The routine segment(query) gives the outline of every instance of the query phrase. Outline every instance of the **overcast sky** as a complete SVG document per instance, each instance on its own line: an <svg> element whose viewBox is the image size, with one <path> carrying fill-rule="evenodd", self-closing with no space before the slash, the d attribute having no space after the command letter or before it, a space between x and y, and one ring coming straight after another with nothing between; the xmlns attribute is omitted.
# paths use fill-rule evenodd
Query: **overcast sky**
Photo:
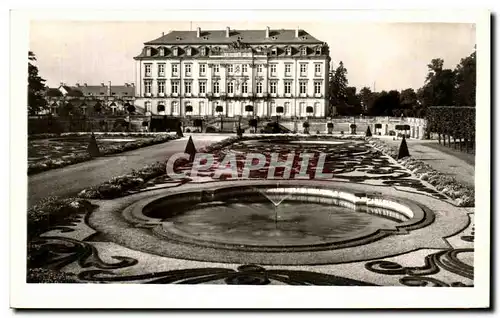
<svg viewBox="0 0 500 318"><path fill-rule="evenodd" d="M273 29L294 29L298 26L320 40L328 43L332 60L335 68L341 60L348 71L349 85L359 89L364 86L375 87L377 91L386 90L412 88L417 89L422 86L427 72L427 64L434 58L443 58L445 68L454 68L460 59L472 53L476 43L475 28L474 24L436 23L400 23L396 24L380 23L329 23L317 22L313 23L233 22L150 22L94 22L36 21L31 23L30 48L37 56L40 75L47 80L47 86L56 87L61 82L71 85L78 83L98 84L111 81L114 86L134 81L134 57L140 53L144 43L172 30L195 30L198 26L206 30L224 29L227 25L234 29L264 29L269 26Z"/></svg>

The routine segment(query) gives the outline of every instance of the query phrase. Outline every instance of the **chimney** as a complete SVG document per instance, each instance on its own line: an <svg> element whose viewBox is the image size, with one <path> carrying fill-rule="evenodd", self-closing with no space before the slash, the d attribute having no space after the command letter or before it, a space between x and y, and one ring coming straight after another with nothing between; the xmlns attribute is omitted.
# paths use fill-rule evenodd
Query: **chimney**
<svg viewBox="0 0 500 318"><path fill-rule="evenodd" d="M164 36L164 32L162 32L162 36Z"/></svg>
<svg viewBox="0 0 500 318"><path fill-rule="evenodd" d="M226 27L226 37L229 38L230 36L230 27Z"/></svg>
<svg viewBox="0 0 500 318"><path fill-rule="evenodd" d="M87 83L84 83L84 86L87 87Z"/></svg>
<svg viewBox="0 0 500 318"><path fill-rule="evenodd" d="M197 27L197 38L200 38L201 36L201 28L199 27Z"/></svg>
<svg viewBox="0 0 500 318"><path fill-rule="evenodd" d="M80 84L78 83L75 84L76 87L80 87Z"/></svg>
<svg viewBox="0 0 500 318"><path fill-rule="evenodd" d="M64 86L66 84L64 82L60 82L60 86Z"/></svg>
<svg viewBox="0 0 500 318"><path fill-rule="evenodd" d="M135 83L131 82L133 83L130 83L132 87L135 87Z"/></svg>
<svg viewBox="0 0 500 318"><path fill-rule="evenodd" d="M299 36L299 32L300 34L299 29L299 28L298 25L295 31L295 37L298 38Z"/></svg>
<svg viewBox="0 0 500 318"><path fill-rule="evenodd" d="M107 96L111 96L111 81L108 81L107 90Z"/></svg>
<svg viewBox="0 0 500 318"><path fill-rule="evenodd" d="M266 38L269 38L270 36L270 27L266 27Z"/></svg>
<svg viewBox="0 0 500 318"><path fill-rule="evenodd" d="M101 81L101 86L104 87L105 86L103 81L102 83Z"/></svg>

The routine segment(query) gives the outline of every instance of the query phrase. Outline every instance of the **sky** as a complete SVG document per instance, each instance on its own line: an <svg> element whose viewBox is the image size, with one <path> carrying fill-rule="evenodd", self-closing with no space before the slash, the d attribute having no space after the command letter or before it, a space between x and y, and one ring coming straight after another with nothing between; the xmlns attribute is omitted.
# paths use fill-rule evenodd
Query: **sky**
<svg viewBox="0 0 500 318"><path fill-rule="evenodd" d="M167 33L172 30L196 30L197 26L204 30L221 30L228 26L232 29L264 29L268 26L272 29L294 29L298 26L319 40L328 43L333 66L336 67L341 60L348 71L349 86L355 86L358 90L367 86L376 91L411 88L418 89L423 85L427 72L427 66L433 58L444 58L444 68L454 68L465 57L473 52L476 41L475 25L463 23L384 23L337 22L327 23L322 21L309 23L271 22L228 22L204 22L194 21L178 22L126 21L120 22L88 21L41 20L31 22L29 48L36 54L39 73L50 87L56 87L62 82L71 85L86 83L90 85L97 85L111 81L113 85L120 85L134 81L134 57L140 53L144 42L160 37L163 32Z"/></svg>

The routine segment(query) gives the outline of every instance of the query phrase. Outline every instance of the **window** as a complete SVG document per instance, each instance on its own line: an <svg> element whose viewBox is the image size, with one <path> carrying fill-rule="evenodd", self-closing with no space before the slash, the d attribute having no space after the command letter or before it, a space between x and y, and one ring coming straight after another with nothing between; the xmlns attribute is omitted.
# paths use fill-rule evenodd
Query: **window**
<svg viewBox="0 0 500 318"><path fill-rule="evenodd" d="M145 67L145 77L150 77L152 76L151 71L151 69L152 65L150 64L146 64L144 65Z"/></svg>
<svg viewBox="0 0 500 318"><path fill-rule="evenodd" d="M174 56L178 56L178 48L176 47L174 48L173 49L173 54Z"/></svg>
<svg viewBox="0 0 500 318"><path fill-rule="evenodd" d="M271 76L276 76L276 72L277 66L276 64L271 64L270 66L270 70Z"/></svg>
<svg viewBox="0 0 500 318"><path fill-rule="evenodd" d="M186 101L185 104L185 109L186 113L191 113L193 112L193 108L190 101Z"/></svg>
<svg viewBox="0 0 500 318"><path fill-rule="evenodd" d="M165 81L161 80L162 81L158 81L158 93L160 94L164 94L165 92Z"/></svg>
<svg viewBox="0 0 500 318"><path fill-rule="evenodd" d="M292 55L292 49L289 47L287 47L286 50L286 55Z"/></svg>
<svg viewBox="0 0 500 318"><path fill-rule="evenodd" d="M185 75L187 76L191 76L191 72L192 66L191 64L186 64L185 67Z"/></svg>
<svg viewBox="0 0 500 318"><path fill-rule="evenodd" d="M276 56L277 54L277 48L273 48L271 51L271 55Z"/></svg>
<svg viewBox="0 0 500 318"><path fill-rule="evenodd" d="M307 92L307 82L302 81L302 82L299 83L299 90L300 94L306 94Z"/></svg>
<svg viewBox="0 0 500 318"><path fill-rule="evenodd" d="M284 113L288 115L292 114L291 113L291 111L290 102L285 102L284 105Z"/></svg>
<svg viewBox="0 0 500 318"><path fill-rule="evenodd" d="M291 76L291 64L285 64L285 76Z"/></svg>
<svg viewBox="0 0 500 318"><path fill-rule="evenodd" d="M159 101L157 105L157 111L158 113L163 112L165 112L165 102L163 101Z"/></svg>
<svg viewBox="0 0 500 318"><path fill-rule="evenodd" d="M172 114L177 115L179 114L179 105L177 101L173 101L171 105L172 105Z"/></svg>
<svg viewBox="0 0 500 318"><path fill-rule="evenodd" d="M300 64L300 76L306 76L307 74L307 64Z"/></svg>
<svg viewBox="0 0 500 318"><path fill-rule="evenodd" d="M206 47L203 47L201 50L201 54L202 56L206 56L207 51L205 50L207 50Z"/></svg>
<svg viewBox="0 0 500 318"><path fill-rule="evenodd" d="M145 81L144 86L144 92L147 94L151 94L152 83L149 79L148 81Z"/></svg>
<svg viewBox="0 0 500 318"><path fill-rule="evenodd" d="M306 109L305 103L303 102L302 101L299 105L300 114L301 113L305 113Z"/></svg>
<svg viewBox="0 0 500 318"><path fill-rule="evenodd" d="M219 92L219 82L217 81L216 80L213 84L213 92L214 94L218 94Z"/></svg>
<svg viewBox="0 0 500 318"><path fill-rule="evenodd" d="M307 47L302 47L301 50L301 54L303 55L307 55Z"/></svg>
<svg viewBox="0 0 500 318"><path fill-rule="evenodd" d="M246 64L242 64L242 72L243 74L247 73L248 69L248 65Z"/></svg>
<svg viewBox="0 0 500 318"><path fill-rule="evenodd" d="M290 81L286 81L284 84L284 93L287 94L291 94L291 83Z"/></svg>
<svg viewBox="0 0 500 318"><path fill-rule="evenodd" d="M205 105L204 107L204 103L205 102L201 101L199 103L199 114L202 115L206 114Z"/></svg>
<svg viewBox="0 0 500 318"><path fill-rule="evenodd" d="M270 93L272 94L276 94L277 92L277 82L273 81L274 82L270 82Z"/></svg>
<svg viewBox="0 0 500 318"><path fill-rule="evenodd" d="M243 82L241 86L241 91L243 94L247 94L248 92L248 84L247 82Z"/></svg>
<svg viewBox="0 0 500 318"><path fill-rule="evenodd" d="M315 74L317 75L321 75L321 64L315 64Z"/></svg>
<svg viewBox="0 0 500 318"><path fill-rule="evenodd" d="M176 76L180 75L178 74L179 70L179 65L177 64L172 64L172 76Z"/></svg>
<svg viewBox="0 0 500 318"><path fill-rule="evenodd" d="M150 101L146 101L144 105L145 109L145 112L147 112L151 111L151 103Z"/></svg>
<svg viewBox="0 0 500 318"><path fill-rule="evenodd" d="M162 64L158 64L158 76L160 77L164 77L165 75L165 65L163 62Z"/></svg>
<svg viewBox="0 0 500 318"><path fill-rule="evenodd" d="M233 73L233 65L232 64L228 64L227 67L228 74L229 73Z"/></svg>
<svg viewBox="0 0 500 318"><path fill-rule="evenodd" d="M187 55L190 56L191 56L192 50L189 46L186 50Z"/></svg>
<svg viewBox="0 0 500 318"><path fill-rule="evenodd" d="M191 87L192 89L192 82L190 81L186 81L185 84L185 93L187 94L191 94L192 90Z"/></svg>
<svg viewBox="0 0 500 318"><path fill-rule="evenodd" d="M321 55L322 53L322 48L321 47L317 47L316 49L316 53L317 55Z"/></svg>
<svg viewBox="0 0 500 318"><path fill-rule="evenodd" d="M263 71L263 65L262 64L258 64L257 67L257 71L258 73L262 73Z"/></svg>
<svg viewBox="0 0 500 318"><path fill-rule="evenodd" d="M256 92L257 94L261 94L262 92L262 82L257 82L256 87Z"/></svg>
<svg viewBox="0 0 500 318"><path fill-rule="evenodd" d="M146 56L151 56L151 48L147 47L149 48L146 48Z"/></svg>
<svg viewBox="0 0 500 318"><path fill-rule="evenodd" d="M199 82L199 93L201 94L205 94L206 92L206 82L202 81L203 82Z"/></svg>
<svg viewBox="0 0 500 318"><path fill-rule="evenodd" d="M199 67L200 76L205 76L206 74L206 64L200 64Z"/></svg>
<svg viewBox="0 0 500 318"><path fill-rule="evenodd" d="M171 86L172 90L172 94L178 94L179 86L179 82L177 81L172 81Z"/></svg>
<svg viewBox="0 0 500 318"><path fill-rule="evenodd" d="M213 66L213 70L215 74L219 73L219 64L214 64Z"/></svg>
<svg viewBox="0 0 500 318"><path fill-rule="evenodd" d="M317 94L321 94L321 82L315 82L314 85L314 93Z"/></svg>
<svg viewBox="0 0 500 318"><path fill-rule="evenodd" d="M227 91L229 94L233 94L234 92L234 82L230 81L232 82L229 82L227 87Z"/></svg>
<svg viewBox="0 0 500 318"><path fill-rule="evenodd" d="M159 50L159 55L161 56L165 56L165 50L162 46Z"/></svg>

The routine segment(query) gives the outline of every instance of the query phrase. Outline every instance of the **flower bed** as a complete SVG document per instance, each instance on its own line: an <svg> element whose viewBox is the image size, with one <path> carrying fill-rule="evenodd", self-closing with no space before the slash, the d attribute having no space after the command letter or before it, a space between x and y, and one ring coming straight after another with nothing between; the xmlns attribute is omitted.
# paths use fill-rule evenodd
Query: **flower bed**
<svg viewBox="0 0 500 318"><path fill-rule="evenodd" d="M61 199L54 197L50 197L28 210L27 231L28 236L27 253L27 283L77 283L78 281L74 275L51 269L43 268L40 262L44 260L46 256L42 246L36 240L39 235L47 231L52 227L62 228L66 225L70 225L83 215L92 211L94 207L89 201L78 198L69 198Z"/></svg>
<svg viewBox="0 0 500 318"><path fill-rule="evenodd" d="M33 142L30 146L29 144L31 156L34 156L37 152L44 157L43 159L36 161L32 158L28 160L28 175L37 173L48 170L62 167L94 159L91 155L87 153L86 148L89 142L81 143L70 142L66 143L63 141L53 145L47 144L40 145ZM119 153L157 144L178 138L176 136L165 134L158 135L138 134L97 134L98 137L148 137L143 139L126 142L105 142L99 143L99 147L101 155L107 155ZM86 136L83 134L76 134L62 134L59 136L68 138Z"/></svg>
<svg viewBox="0 0 500 318"><path fill-rule="evenodd" d="M429 165L420 160L410 157L406 157L396 161L411 171L414 175L422 180L427 182L434 186L437 190L455 200L457 205L463 207L474 207L475 203L475 191L474 187L462 184L452 177L444 174L434 169ZM398 146L391 146L376 138L368 138L367 140L376 148L393 158L396 159L398 154Z"/></svg>
<svg viewBox="0 0 500 318"><path fill-rule="evenodd" d="M56 222L61 223L65 221L71 221L74 216L91 211L93 207L91 203L85 200L78 198L70 198L60 199L56 197L49 197L28 210L27 216L28 236L30 238L34 237L48 230L50 226Z"/></svg>

